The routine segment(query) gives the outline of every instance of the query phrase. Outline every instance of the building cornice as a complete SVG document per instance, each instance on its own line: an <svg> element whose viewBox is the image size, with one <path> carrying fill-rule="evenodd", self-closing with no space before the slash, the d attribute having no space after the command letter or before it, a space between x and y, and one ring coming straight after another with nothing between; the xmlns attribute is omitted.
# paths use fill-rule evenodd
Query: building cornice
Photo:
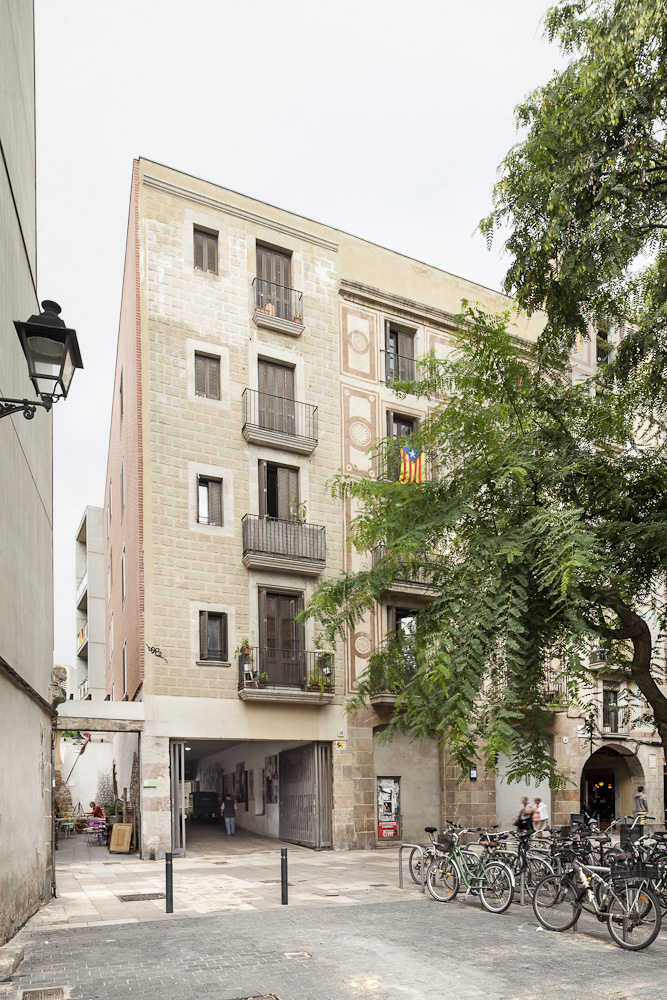
<svg viewBox="0 0 667 1000"><path fill-rule="evenodd" d="M357 304L381 310L411 321L419 325L426 325L432 327L436 327L450 331L457 329L458 325L453 314L363 283L343 278L339 289L341 297Z"/></svg>
<svg viewBox="0 0 667 1000"><path fill-rule="evenodd" d="M226 202L172 183L146 173L143 177L143 185L166 194L192 202L221 213L245 220L259 226L317 245L334 253L338 252L338 245L311 233L279 222L266 216L257 214Z"/></svg>

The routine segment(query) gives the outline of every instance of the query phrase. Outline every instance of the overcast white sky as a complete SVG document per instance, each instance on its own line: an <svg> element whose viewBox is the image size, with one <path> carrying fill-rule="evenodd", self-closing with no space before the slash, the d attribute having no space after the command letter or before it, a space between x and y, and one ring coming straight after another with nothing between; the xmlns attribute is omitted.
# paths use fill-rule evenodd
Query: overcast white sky
<svg viewBox="0 0 667 1000"><path fill-rule="evenodd" d="M541 19L548 0L340 0L334 3L299 0L96 0L35 0L36 46L38 221L38 282L40 298L55 298L67 323L77 329L85 368L75 376L70 398L54 410L54 480L55 662L75 662L74 535L86 504L102 505L132 160L139 154L347 231L497 289L507 268L496 247L490 254L475 228L488 209L497 167L515 139L513 109L528 91L547 80L562 58L542 37Z"/></svg>

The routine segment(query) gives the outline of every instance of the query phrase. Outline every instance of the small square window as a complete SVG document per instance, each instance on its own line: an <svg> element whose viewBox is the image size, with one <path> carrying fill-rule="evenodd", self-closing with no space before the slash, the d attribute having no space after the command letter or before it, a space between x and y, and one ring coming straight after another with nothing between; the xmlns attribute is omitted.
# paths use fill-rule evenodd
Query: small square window
<svg viewBox="0 0 667 1000"><path fill-rule="evenodd" d="M208 660L222 662L227 660L227 615L223 613L216 613L205 611L199 611L200 661Z"/></svg>
<svg viewBox="0 0 667 1000"><path fill-rule="evenodd" d="M222 526L223 522L222 491L222 480L199 477L198 482L198 523L218 526Z"/></svg>
<svg viewBox="0 0 667 1000"><path fill-rule="evenodd" d="M204 355L199 353L195 353L195 395L216 400L220 400L220 358Z"/></svg>
<svg viewBox="0 0 667 1000"><path fill-rule="evenodd" d="M205 271L211 273L217 273L217 246L218 238L217 234L206 230L194 227L194 265L195 269Z"/></svg>

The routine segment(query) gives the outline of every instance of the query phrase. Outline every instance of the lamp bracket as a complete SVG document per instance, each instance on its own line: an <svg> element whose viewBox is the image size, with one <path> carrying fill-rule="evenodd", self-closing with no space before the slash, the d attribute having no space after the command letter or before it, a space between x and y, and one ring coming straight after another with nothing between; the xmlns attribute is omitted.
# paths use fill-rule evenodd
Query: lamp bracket
<svg viewBox="0 0 667 1000"><path fill-rule="evenodd" d="M25 419L29 420L33 418L38 406L45 408L47 412L51 409L52 403L52 399L48 399L44 401L33 401L4 398L0 398L0 418L17 413L22 412Z"/></svg>

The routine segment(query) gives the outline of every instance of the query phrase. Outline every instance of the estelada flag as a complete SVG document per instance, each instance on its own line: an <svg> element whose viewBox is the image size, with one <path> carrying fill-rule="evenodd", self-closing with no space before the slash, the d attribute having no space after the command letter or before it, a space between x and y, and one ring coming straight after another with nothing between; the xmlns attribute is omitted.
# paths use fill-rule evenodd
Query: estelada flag
<svg viewBox="0 0 667 1000"><path fill-rule="evenodd" d="M424 473L423 454L415 448L410 447L406 445L402 448L401 455L401 470L399 478L399 482L404 483L422 483L424 480Z"/></svg>

